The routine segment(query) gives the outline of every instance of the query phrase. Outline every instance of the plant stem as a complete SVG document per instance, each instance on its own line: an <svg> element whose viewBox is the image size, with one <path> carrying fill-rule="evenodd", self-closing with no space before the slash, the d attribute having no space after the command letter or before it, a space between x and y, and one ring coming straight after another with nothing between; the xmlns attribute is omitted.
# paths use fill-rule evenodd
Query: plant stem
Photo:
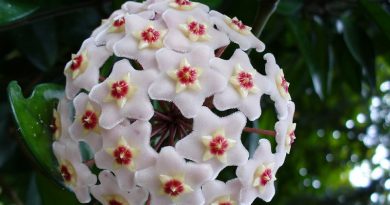
<svg viewBox="0 0 390 205"><path fill-rule="evenodd" d="M261 34L268 20L273 13L276 9L279 2L279 0L259 0L258 6L257 8L257 12L253 26L252 32L253 32L255 36L260 37Z"/></svg>
<svg viewBox="0 0 390 205"><path fill-rule="evenodd" d="M254 133L261 135L274 136L276 135L276 132L271 130L266 130L255 128L246 127L242 130L245 132Z"/></svg>

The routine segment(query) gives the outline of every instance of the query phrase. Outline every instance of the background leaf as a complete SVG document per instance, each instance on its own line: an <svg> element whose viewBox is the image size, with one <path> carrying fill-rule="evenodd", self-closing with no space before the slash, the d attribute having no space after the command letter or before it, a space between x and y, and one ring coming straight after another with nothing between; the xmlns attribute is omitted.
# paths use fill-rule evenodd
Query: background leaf
<svg viewBox="0 0 390 205"><path fill-rule="evenodd" d="M283 0L279 2L276 12L277 12L284 15L292 15L296 13L302 8L303 4L303 0Z"/></svg>
<svg viewBox="0 0 390 205"><path fill-rule="evenodd" d="M390 25L389 21L390 17L389 13L388 13L380 6L379 2L377 2L369 0L360 0L361 5L366 9L367 13L371 16L374 21L382 30L389 40L390 40Z"/></svg>
<svg viewBox="0 0 390 205"><path fill-rule="evenodd" d="M364 30L358 26L358 22L356 22L350 14L344 14L342 17L343 26L344 26L343 34L344 40L350 52L356 61L361 65L367 80L371 88L375 90L376 86L375 61L375 54L370 39Z"/></svg>
<svg viewBox="0 0 390 205"><path fill-rule="evenodd" d="M304 27L300 21L298 19L294 18L287 18L287 22L294 36L297 43L299 49L306 63L311 76L312 81L314 89L318 96L322 99L324 98L323 85L322 85L324 81L324 76L321 76L321 70L318 65L316 60L315 57L314 49L312 49L310 42Z"/></svg>
<svg viewBox="0 0 390 205"><path fill-rule="evenodd" d="M47 21L35 23L30 25L19 28L12 32L13 40L14 38L15 43L22 53L29 59L31 63L39 69L46 72L50 70L53 66L56 61L58 51L56 26L54 22L48 19ZM25 35L27 33L30 35Z"/></svg>
<svg viewBox="0 0 390 205"><path fill-rule="evenodd" d="M60 177L56 165L57 163L52 152L52 133L49 127L52 121L52 112L59 98L63 97L63 87L53 84L43 84L36 87L36 88L30 97L25 99L17 82L13 81L8 85L8 94L14 116L17 124L18 124L21 134L21 139L34 158L39 167L41 167L43 171L51 176Z"/></svg>
<svg viewBox="0 0 390 205"><path fill-rule="evenodd" d="M31 14L35 11L40 8L40 5L39 5L37 0L32 0L28 1L22 0L1 0L0 3L0 25L2 25L7 24L20 19Z"/></svg>

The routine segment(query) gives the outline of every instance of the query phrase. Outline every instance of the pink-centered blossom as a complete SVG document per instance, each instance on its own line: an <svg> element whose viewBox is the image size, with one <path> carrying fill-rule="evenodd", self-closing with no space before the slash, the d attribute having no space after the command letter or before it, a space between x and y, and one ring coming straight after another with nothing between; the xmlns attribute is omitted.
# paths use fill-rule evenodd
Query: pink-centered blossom
<svg viewBox="0 0 390 205"><path fill-rule="evenodd" d="M69 128L69 132L72 138L77 141L83 141L87 142L94 152L98 151L102 145L102 137L101 132L102 134L103 128L99 124L99 119L101 112L100 107L89 99L88 95L84 93L80 93L73 101L75 109L75 116L73 122Z"/></svg>
<svg viewBox="0 0 390 205"><path fill-rule="evenodd" d="M136 2L127 2L122 5L121 9L114 11L112 15L107 19L102 20L102 25L95 30L92 34L97 45L103 45L111 52L113 51L113 47L115 43L124 37L126 33L125 28L126 21L125 16L129 14L136 14L141 17L145 19L152 19L155 17L155 13L152 11L146 10L144 5L140 3Z"/></svg>
<svg viewBox="0 0 390 205"><path fill-rule="evenodd" d="M85 40L77 54L73 54L71 59L66 65L64 71L66 78L66 85L65 94L68 99L73 99L81 89L86 89L84 90L90 91L94 85L98 84L99 74L100 67L103 65L106 60L110 57L112 53L107 50L104 46L96 46L93 39L89 38L90 39Z"/></svg>
<svg viewBox="0 0 390 205"><path fill-rule="evenodd" d="M69 131L68 129L72 122L72 102L66 98L62 98L59 102L57 108L58 109L53 109L53 117L50 126L50 128L53 134L53 140L58 141L65 143L66 141L73 140L70 136Z"/></svg>
<svg viewBox="0 0 390 205"><path fill-rule="evenodd" d="M289 93L289 87L290 83L288 82L287 81L284 75L283 71L276 62L275 58L272 54L268 53L264 55L264 59L267 61L265 67L266 75L268 79L272 82L268 93L273 101L275 102L275 107L278 114L278 119L284 119L288 116L287 103L289 101L291 101L291 97Z"/></svg>
<svg viewBox="0 0 390 205"><path fill-rule="evenodd" d="M259 52L264 51L265 47L264 43L259 40L251 31L251 28L235 17L231 18L218 12L213 10L214 11L210 11L211 18L213 22L221 31L226 32L229 37L231 41L237 43L242 50L247 50L253 48L257 49L255 50Z"/></svg>
<svg viewBox="0 0 390 205"><path fill-rule="evenodd" d="M215 29L208 13L198 8L189 11L184 13L180 11L172 10L168 10L164 12L162 17L167 25L168 31L166 38L164 42L167 47L176 51L183 52L188 52L197 46L202 45L207 46L214 50L229 45L229 40L226 34L222 32Z"/></svg>
<svg viewBox="0 0 390 205"><path fill-rule="evenodd" d="M91 187L91 193L101 204L106 205L133 205L144 204L146 201L148 196L146 191L139 187L135 187L130 190L124 190L119 187L118 182L119 178L115 176L108 170L100 171L99 178L100 185L95 185Z"/></svg>
<svg viewBox="0 0 390 205"><path fill-rule="evenodd" d="M153 81L157 74L154 70L145 70L139 71L134 69L131 65L128 60L124 59L114 64L113 69L109 77L92 89L89 95L90 99L100 105L102 111L99 119L99 123L101 127L108 129L112 128L127 118L144 120L148 120L153 116L154 112L152 105L148 96L147 90L149 86Z"/></svg>
<svg viewBox="0 0 390 205"><path fill-rule="evenodd" d="M210 8L206 5L196 2L189 0L160 0L162 1L157 1L153 3L148 6L148 9L155 11L158 15L160 15L169 9L172 9L184 12L186 11L190 11L196 8L198 8L206 12L208 12Z"/></svg>
<svg viewBox="0 0 390 205"><path fill-rule="evenodd" d="M101 150L95 154L95 161L98 168L105 169L113 171L116 176L120 188L124 190L129 190L135 187L134 178L134 173L139 170L152 166L155 162L157 154L150 145L150 140L151 126L149 122L137 121L129 125L127 124L121 124L110 130L104 131L103 145Z"/></svg>
<svg viewBox="0 0 390 205"><path fill-rule="evenodd" d="M258 197L268 202L272 199L275 193L275 189L274 182L277 178L275 176L278 168L279 168L278 164L279 156L272 153L271 146L269 141L265 139L262 139L259 141L259 145L254 154L252 159L249 159L247 163L242 166L239 166L236 171L236 174L242 185L242 188L240 192L240 202L246 204L250 204Z"/></svg>
<svg viewBox="0 0 390 205"><path fill-rule="evenodd" d="M205 199L205 204L208 205L238 205L242 203L239 203L239 197L240 191L242 187L241 182L237 179L232 179L234 180L230 180L225 183L221 181L217 180L210 181L206 183L202 186L202 191L204 195Z"/></svg>
<svg viewBox="0 0 390 205"><path fill-rule="evenodd" d="M159 77L155 80L149 88L149 95L152 99L173 102L185 117L190 118L195 117L206 98L218 92L222 91L225 86L224 79L220 74L209 67L209 61L214 55L213 51L208 47L204 46L195 47L190 53L183 54L164 48L157 52L156 56L160 73Z"/></svg>
<svg viewBox="0 0 390 205"><path fill-rule="evenodd" d="M169 205L174 204L178 205L197 204L204 204L204 197L201 191L201 185L210 179L212 175L212 170L210 166L205 164L198 164L187 162L177 153L173 147L164 147L160 152L156 160L156 164L143 170L138 171L135 176L136 183L149 191L151 195L151 205Z"/></svg>
<svg viewBox="0 0 390 205"><path fill-rule="evenodd" d="M237 112L222 118L216 115L207 107L202 107L194 119L193 132L191 133L183 139L177 142L176 149L184 158L200 163L205 163L210 165L213 169L215 178L221 170L227 166L237 165L243 165L248 160L249 154L241 142L241 137L242 131L246 123L246 118L242 113Z"/></svg>
<svg viewBox="0 0 390 205"><path fill-rule="evenodd" d="M155 20L153 21L145 19L138 15L134 14L125 16L126 22L126 36L117 42L114 46L114 51L115 55L132 59L136 60L142 65L143 69L154 69L158 66L155 58L156 53L159 49L163 47L163 41L166 35L167 30L165 24L162 20Z"/></svg>
<svg viewBox="0 0 390 205"><path fill-rule="evenodd" d="M223 75L227 82L226 88L221 92L215 94L213 102L216 108L220 110L225 110L234 108L238 108L242 112L252 121L259 118L261 114L260 100L262 95L270 90L269 80L267 78L256 71L251 64L249 58L246 53L241 50L237 49L229 60L225 60L218 58L212 59L210 63L211 68L217 71Z"/></svg>
<svg viewBox="0 0 390 205"><path fill-rule="evenodd" d="M89 169L86 165L82 163L81 154L78 146L78 142L72 141L68 141L64 142L53 142L53 150L54 154L57 159L58 163L58 170L62 177L65 185L75 193L78 200L82 203L88 203L91 199L89 191L89 187L95 184L97 180L95 175L91 173Z"/></svg>
<svg viewBox="0 0 390 205"><path fill-rule="evenodd" d="M283 157L283 153L285 153L289 154L292 146L296 138L295 133L296 123L293 123L293 119L295 110L295 104L292 102L288 102L288 115L286 119L278 121L275 125L276 136L275 136L277 144L276 149L276 151L282 155Z"/></svg>

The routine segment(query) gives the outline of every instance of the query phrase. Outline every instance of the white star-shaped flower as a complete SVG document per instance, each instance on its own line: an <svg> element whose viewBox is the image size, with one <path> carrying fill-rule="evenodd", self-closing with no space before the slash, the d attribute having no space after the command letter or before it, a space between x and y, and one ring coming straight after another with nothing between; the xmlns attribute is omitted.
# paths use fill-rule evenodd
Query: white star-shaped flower
<svg viewBox="0 0 390 205"><path fill-rule="evenodd" d="M136 2L127 2L122 5L122 9L114 11L108 19L102 20L102 25L93 31L92 35L97 45L105 45L107 49L111 52L113 52L113 48L114 44L125 36L125 28L126 20L125 18L126 14L136 14L141 17L145 19L152 19L155 17L155 13L152 11L146 10L144 5L140 3Z"/></svg>
<svg viewBox="0 0 390 205"><path fill-rule="evenodd" d="M50 127L52 131L53 135L53 139L56 141L65 142L73 139L70 137L68 129L70 125L72 122L71 120L73 112L72 113L72 108L71 106L72 102L65 98L62 98L59 102L57 107L58 108L53 110L53 118Z"/></svg>
<svg viewBox="0 0 390 205"><path fill-rule="evenodd" d="M84 93L80 93L73 101L75 109L75 118L73 122L69 128L69 132L72 138L77 141L86 141L90 145L94 152L100 150L102 143L102 139L101 133L102 129L99 124L99 118L101 111L100 107L89 99L88 95Z"/></svg>
<svg viewBox="0 0 390 205"><path fill-rule="evenodd" d="M91 91L89 95L92 100L101 106L102 110L99 120L100 125L104 128L110 129L127 118L146 120L148 120L153 116L154 112L153 107L148 96L147 91L149 86L157 76L157 73L153 70L145 70L139 71L134 69L126 59L119 61L114 64L113 69L109 77L101 83L94 87Z"/></svg>
<svg viewBox="0 0 390 205"><path fill-rule="evenodd" d="M245 25L239 20L235 17L231 18L218 12L213 10L214 11L210 11L211 18L213 22L217 27L220 30L224 32L229 36L230 40L238 44L242 50L247 50L253 48L257 49L255 50L259 52L260 52L264 51L265 47L264 43L259 40L251 31L251 27Z"/></svg>
<svg viewBox="0 0 390 205"><path fill-rule="evenodd" d="M95 185L91 187L91 192L94 197L100 202L104 205L133 205L143 204L146 202L148 195L146 191L140 187L136 187L130 190L123 190L118 186L118 182L119 178L114 176L111 172L107 170L100 171L99 177L100 185Z"/></svg>
<svg viewBox="0 0 390 205"><path fill-rule="evenodd" d="M224 182L217 180L213 180L206 183L202 186L202 191L205 198L206 205L239 205L239 196L241 187L242 187L240 182L238 179L234 179L226 182L226 185Z"/></svg>
<svg viewBox="0 0 390 205"><path fill-rule="evenodd" d="M279 120L275 125L277 148L276 146L276 151L281 154L285 153L289 154L291 149L291 145L293 144L296 137L295 138L295 133L296 123L293 123L293 119L295 110L295 105L292 101L288 102L288 114L287 118L283 120ZM282 165L281 163L280 166Z"/></svg>
<svg viewBox="0 0 390 205"><path fill-rule="evenodd" d="M186 11L190 11L196 8L198 8L204 11L204 12L208 12L210 8L206 5L202 4L198 2L194 2L189 0L163 0L150 4L147 8L154 11L159 15L163 14L166 10L171 9L173 9L184 12Z"/></svg>
<svg viewBox="0 0 390 205"><path fill-rule="evenodd" d="M252 159L248 160L248 162L242 166L239 166L236 171L236 174L242 185L242 188L240 192L240 202L244 204L250 204L258 197L268 202L272 199L275 193L275 189L274 182L276 179L275 175L279 167L278 164L279 157L278 154L273 154L271 150L271 146L269 141L265 139L261 139L259 142L259 145L254 154Z"/></svg>
<svg viewBox="0 0 390 205"><path fill-rule="evenodd" d="M91 199L89 191L89 186L96 184L97 179L95 175L91 173L89 169L86 165L82 163L82 160L78 142L72 141L68 141L64 143L62 142L53 142L53 150L54 154L57 159L59 164L58 169L64 181L65 185L71 189L75 193L78 200L82 203L88 203Z"/></svg>
<svg viewBox="0 0 390 205"><path fill-rule="evenodd" d="M214 172L214 177L217 177L220 171L227 166L236 165L236 166L244 164L248 160L249 154L241 142L241 135L246 123L246 118L242 113L238 112L225 117L221 118L216 115L207 107L202 107L194 119L193 132L176 143L176 149L184 158L189 159L198 163L205 163L210 164Z"/></svg>
<svg viewBox="0 0 390 205"><path fill-rule="evenodd" d="M73 99L81 89L86 89L84 90L90 91L94 85L98 84L99 74L100 68L111 55L111 53L104 47L97 47L94 42L95 41L91 38L84 41L78 53L72 56L72 60L67 63L65 67L64 73L66 77L66 83L65 92L68 99Z"/></svg>
<svg viewBox="0 0 390 205"><path fill-rule="evenodd" d="M204 204L204 198L201 189L201 185L211 178L212 170L209 165L203 164L196 164L188 162L186 163L184 159L177 153L173 147L163 147L156 160L156 164L153 166L136 172L136 183L149 191L151 195L151 205L169 205L173 204L177 205L200 204Z"/></svg>
<svg viewBox="0 0 390 205"><path fill-rule="evenodd" d="M119 186L121 189L128 190L134 188L134 173L138 170L154 165L157 154L150 145L151 124L148 122L138 121L138 120L130 125L118 125L112 129L104 132L103 145L102 149L94 155L97 168L112 170L118 179Z"/></svg>
<svg viewBox="0 0 390 205"><path fill-rule="evenodd" d="M199 45L206 45L210 47L214 50L224 46L228 45L230 42L226 34L214 28L209 16L207 13L200 9L194 9L188 13L184 13L180 11L172 10L168 10L164 13L162 17L166 23L168 28L168 32L166 38L164 42L167 47L174 50L182 52L189 52L193 48Z"/></svg>
<svg viewBox="0 0 390 205"><path fill-rule="evenodd" d="M284 76L283 71L276 63L275 59L273 55L269 53L268 53L264 55L264 59L267 61L265 66L266 76L271 82L269 92L265 92L270 95L271 99L275 102L275 107L278 114L278 118L279 120L284 119L288 116L287 104L290 100L291 102L291 97L288 91L289 85Z"/></svg>
<svg viewBox="0 0 390 205"><path fill-rule="evenodd" d="M132 15L126 15L126 36L114 45L114 52L117 56L124 57L137 60L142 66L144 70L158 67L157 66L155 56L156 51L163 47L163 40L165 37L166 31L166 27L162 20L157 20L153 21L147 20L137 15Z"/></svg>
<svg viewBox="0 0 390 205"><path fill-rule="evenodd" d="M256 71L251 64L249 58L246 53L241 50L237 49L229 60L225 60L218 58L211 59L210 65L212 69L216 70L220 73L227 79L229 79L227 86L222 92L215 94L213 101L216 108L220 110L226 110L234 108L237 108L247 116L249 120L253 121L259 118L261 114L260 102L262 95L270 89L269 86L270 82L267 78Z"/></svg>
<svg viewBox="0 0 390 205"><path fill-rule="evenodd" d="M185 117L190 118L195 116L206 98L220 91L225 87L224 78L217 72L209 68L209 61L214 55L213 51L208 47L204 46L195 47L190 53L183 54L175 52L169 49L161 49L156 55L159 70L161 72L159 76L149 88L149 95L152 99L168 101L173 101L174 103Z"/></svg>

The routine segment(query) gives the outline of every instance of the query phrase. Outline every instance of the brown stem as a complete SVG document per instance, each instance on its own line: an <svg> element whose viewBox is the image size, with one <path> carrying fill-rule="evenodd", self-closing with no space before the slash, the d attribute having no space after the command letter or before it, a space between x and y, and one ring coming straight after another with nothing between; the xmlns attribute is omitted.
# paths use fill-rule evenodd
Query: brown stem
<svg viewBox="0 0 390 205"><path fill-rule="evenodd" d="M151 196L150 194L145 204L146 205L150 205L151 203Z"/></svg>
<svg viewBox="0 0 390 205"><path fill-rule="evenodd" d="M177 128L173 125L170 126L169 137L169 142L171 146L174 146L175 144L175 137L177 130Z"/></svg>
<svg viewBox="0 0 390 205"><path fill-rule="evenodd" d="M254 133L261 135L274 136L276 135L276 132L272 130L266 130L255 128L246 127L242 130L245 132Z"/></svg>
<svg viewBox="0 0 390 205"><path fill-rule="evenodd" d="M213 100L213 96L206 98L203 104L205 106L209 108L209 109L213 109L214 107Z"/></svg>
<svg viewBox="0 0 390 205"><path fill-rule="evenodd" d="M159 118L167 121L171 121L172 119L168 116L158 111L155 111L155 114L154 114L156 118Z"/></svg>
<svg viewBox="0 0 390 205"><path fill-rule="evenodd" d="M169 135L167 130L169 129L167 127L161 132L162 134L160 138L155 146L155 150L158 151L160 151L160 149L162 145L166 139Z"/></svg>
<svg viewBox="0 0 390 205"><path fill-rule="evenodd" d="M218 57L222 56L222 55L228 46L223 46L225 47L218 48L215 52L215 56Z"/></svg>
<svg viewBox="0 0 390 205"><path fill-rule="evenodd" d="M160 133L166 126L165 124L158 124L154 126L152 131L151 136L152 137Z"/></svg>

